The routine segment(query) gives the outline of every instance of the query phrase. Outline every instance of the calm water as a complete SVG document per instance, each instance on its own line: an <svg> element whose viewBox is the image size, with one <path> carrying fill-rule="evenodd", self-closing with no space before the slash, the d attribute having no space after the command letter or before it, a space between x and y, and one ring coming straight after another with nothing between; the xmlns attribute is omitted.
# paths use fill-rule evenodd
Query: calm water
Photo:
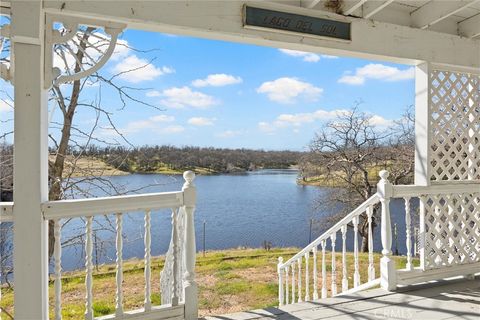
<svg viewBox="0 0 480 320"><path fill-rule="evenodd" d="M315 199L325 194L326 189L312 186L300 186L296 184L297 170L263 170L240 175L199 176L194 180L197 187L198 199L195 217L196 224L197 248L200 252L203 248L203 222L205 221L205 239L206 249L221 249L241 247L261 247L264 241L271 242L273 246L305 246L309 239L309 222L312 217L317 218L332 213L324 211L313 212L313 204ZM132 190L147 185L155 185L142 190L142 192L156 192L180 190L183 183L181 176L170 176L151 174L145 175L135 174L126 176L117 176L109 178L114 184L125 190ZM113 229L116 221L113 215L108 218L95 218L94 223L95 236L94 259L97 263L113 262L115 257ZM132 213L124 217L124 259L144 256L143 236L143 213ZM157 255L165 253L168 248L171 232L170 211L154 211L152 215L152 254ZM82 267L84 263L83 246L78 244L67 247L63 250L63 268L69 270ZM77 219L68 223L62 232L62 239L68 239L78 235L80 241L84 230L84 221ZM403 230L403 203L394 200L392 204L393 215L392 220L399 223L399 230ZM317 236L326 228L313 228L312 238ZM404 252L404 238L399 238L399 251ZM376 228L376 250L380 247L378 231L380 228Z"/></svg>

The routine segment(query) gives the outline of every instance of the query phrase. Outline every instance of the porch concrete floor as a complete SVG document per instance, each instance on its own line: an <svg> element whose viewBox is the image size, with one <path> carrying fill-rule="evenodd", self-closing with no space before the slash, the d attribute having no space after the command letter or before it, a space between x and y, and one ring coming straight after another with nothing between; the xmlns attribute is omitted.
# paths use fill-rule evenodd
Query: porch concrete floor
<svg viewBox="0 0 480 320"><path fill-rule="evenodd" d="M347 319L359 319L363 320L374 319L416 319L425 320L432 319L436 320L447 319L480 319L480 279L471 280L459 280L446 282L430 283L426 285L405 288L393 293L389 293L380 289L372 289L354 294L305 303L299 303L277 308L274 307L225 315L206 317L207 320L258 320L277 319L286 320L297 319L301 320L330 319L342 320Z"/></svg>

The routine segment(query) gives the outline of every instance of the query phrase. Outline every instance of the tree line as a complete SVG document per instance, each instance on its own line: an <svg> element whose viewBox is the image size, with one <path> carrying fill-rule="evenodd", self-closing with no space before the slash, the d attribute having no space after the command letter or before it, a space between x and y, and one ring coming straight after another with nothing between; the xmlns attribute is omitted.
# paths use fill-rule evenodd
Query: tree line
<svg viewBox="0 0 480 320"><path fill-rule="evenodd" d="M179 147L166 145L162 146L147 146L128 148L120 146L112 147L111 146L103 147L92 145L86 148L82 148L81 151L84 156L100 159L109 165L126 172L154 172L162 168L167 168L173 170L181 170L201 168L217 173L226 173L248 171L259 169L278 168L288 168L293 165L297 165L304 153L295 151L274 151L243 149L233 149L206 147L199 147L191 146ZM74 149L73 153L75 156L76 152Z"/></svg>

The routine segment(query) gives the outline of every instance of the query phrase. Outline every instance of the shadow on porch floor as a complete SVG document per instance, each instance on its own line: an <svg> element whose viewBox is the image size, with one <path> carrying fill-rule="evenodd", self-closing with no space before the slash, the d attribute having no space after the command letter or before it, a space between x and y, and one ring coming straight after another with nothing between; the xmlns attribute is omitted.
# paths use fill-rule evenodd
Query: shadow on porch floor
<svg viewBox="0 0 480 320"><path fill-rule="evenodd" d="M280 319L284 320L297 319L302 320L325 319L359 319L363 320L376 319L415 319L426 320L459 319L476 320L480 319L480 281L478 277L474 280L459 280L444 282L430 283L426 285L401 289L397 292L393 293L386 292L381 289L372 289L354 294L305 303L299 303L276 308L261 309L225 315L206 317L206 320L254 320Z"/></svg>

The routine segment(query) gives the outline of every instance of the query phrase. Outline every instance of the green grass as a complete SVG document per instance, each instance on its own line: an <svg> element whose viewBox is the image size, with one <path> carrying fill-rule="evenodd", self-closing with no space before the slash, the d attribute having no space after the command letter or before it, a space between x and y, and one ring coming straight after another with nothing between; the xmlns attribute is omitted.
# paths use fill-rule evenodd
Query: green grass
<svg viewBox="0 0 480 320"><path fill-rule="evenodd" d="M298 248L275 248L269 251L258 249L239 249L207 252L205 257L197 255L196 277L199 288L199 312L201 316L216 314L221 314L274 306L278 304L277 272L276 267L279 255L283 257L285 261L298 252ZM63 319L67 320L76 319L83 319L85 310L84 301L85 294L84 271L66 272L62 279L62 293ZM115 311L115 268L111 265L102 265L94 272L93 281L94 285L93 289L94 301L93 307L95 316L109 315ZM134 259L124 262L124 310L130 310L142 308L144 299L144 272L142 260ZM161 305L161 298L159 292L159 275L164 263L163 257L152 258L152 305ZM13 291L5 287L2 290L2 300L0 305L13 314ZM360 275L363 284L367 278L368 254L359 253ZM353 282L353 267L354 263L352 253L347 253L347 264L350 287ZM341 254L337 252L336 259L337 283L340 289L342 275ZM331 253L326 254L326 267L328 274L328 291L330 289ZM406 263L406 257L394 257L398 268L404 268ZM379 266L380 254L374 254L377 278L379 274ZM53 281L50 281L50 305L53 306ZM321 259L319 254L317 269L320 276L321 270ZM313 257L309 257L310 273L313 269ZM51 308L51 317L53 317L53 308ZM414 260L416 266L419 260ZM313 276L310 281L313 285Z"/></svg>

